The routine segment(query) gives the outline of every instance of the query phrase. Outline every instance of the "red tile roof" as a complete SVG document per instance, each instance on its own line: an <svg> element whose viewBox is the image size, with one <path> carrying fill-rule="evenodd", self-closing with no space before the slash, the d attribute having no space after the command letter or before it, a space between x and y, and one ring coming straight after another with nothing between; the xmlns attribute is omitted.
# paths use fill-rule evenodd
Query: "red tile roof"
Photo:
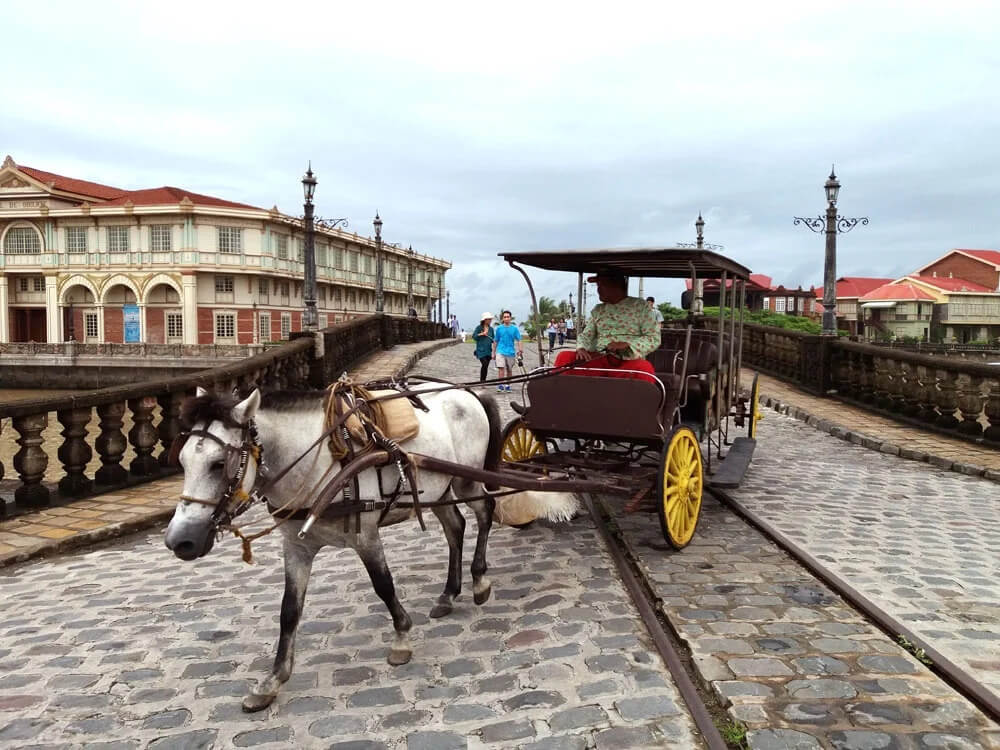
<svg viewBox="0 0 1000 750"><path fill-rule="evenodd" d="M933 295L918 286L908 283L901 283L897 284L887 284L879 287L863 295L858 300L862 303L876 301L935 301L936 299Z"/></svg>
<svg viewBox="0 0 1000 750"><path fill-rule="evenodd" d="M977 292L988 293L996 291L977 283L958 278L912 274L907 278L914 278L924 283L944 291L957 292Z"/></svg>
<svg viewBox="0 0 1000 750"><path fill-rule="evenodd" d="M768 291L773 289L771 277L761 274L755 274L751 273L749 277L750 283L748 286L748 291L756 291L763 290ZM718 289L718 281L714 279L707 279L705 283L706 288ZM692 289L692 284L691 279L686 279L685 283L687 289ZM727 289L731 287L732 281L727 279ZM753 289L755 285L758 289Z"/></svg>
<svg viewBox="0 0 1000 750"><path fill-rule="evenodd" d="M124 191L113 199L101 204L107 206L116 206L123 205L128 201L137 206L168 205L175 205L185 198L187 198L196 205L255 209L256 207L200 194L169 186L131 191Z"/></svg>
<svg viewBox="0 0 1000 750"><path fill-rule="evenodd" d="M986 261L1000 267L1000 251L994 250L956 249L957 251L974 257L978 259Z"/></svg>
<svg viewBox="0 0 1000 750"><path fill-rule="evenodd" d="M859 298L883 285L890 283L894 279L888 278L854 277L842 277L836 280L835 298ZM816 289L816 296L821 299L823 295L823 287L821 283Z"/></svg>
<svg viewBox="0 0 1000 750"><path fill-rule="evenodd" d="M55 189L80 195L106 200L114 198L126 192L122 189L87 181L70 178L41 170L20 165L17 165L17 169L23 173L47 185L51 184Z"/></svg>

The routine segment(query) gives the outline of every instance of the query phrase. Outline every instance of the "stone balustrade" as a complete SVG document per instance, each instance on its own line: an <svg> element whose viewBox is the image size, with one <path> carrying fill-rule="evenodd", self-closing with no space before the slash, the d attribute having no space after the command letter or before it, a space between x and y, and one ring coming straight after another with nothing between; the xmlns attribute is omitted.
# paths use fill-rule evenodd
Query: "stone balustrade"
<svg viewBox="0 0 1000 750"><path fill-rule="evenodd" d="M315 334L294 334L292 340L238 361L186 375L75 394L20 402L0 407L0 443L12 439L1 432L7 423L16 435L17 449L11 462L19 480L13 493L16 507L35 508L49 505L54 491L63 497L80 497L155 479L177 470L166 463L173 440L182 429L179 417L181 402L199 386L224 392L253 385L274 389L324 387L367 354L400 343L447 337L447 327L419 319L374 315L341 323ZM62 428L58 445L46 445L59 439L47 428L53 417ZM55 456L62 465L54 478L50 458ZM101 464L88 477L95 451ZM5 467L0 460L0 480L4 479ZM5 512L4 502L0 502L0 516Z"/></svg>

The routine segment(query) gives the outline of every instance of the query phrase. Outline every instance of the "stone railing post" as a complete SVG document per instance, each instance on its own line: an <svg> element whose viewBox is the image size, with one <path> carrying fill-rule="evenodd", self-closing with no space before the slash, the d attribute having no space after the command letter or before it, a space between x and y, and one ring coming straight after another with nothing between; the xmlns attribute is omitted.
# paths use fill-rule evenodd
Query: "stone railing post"
<svg viewBox="0 0 1000 750"><path fill-rule="evenodd" d="M127 474L121 463L127 443L122 431L125 402L116 402L101 405L97 407L99 422L100 433L95 442L95 446L101 459L102 465L96 473L95 479L98 484L113 486L124 484Z"/></svg>
<svg viewBox="0 0 1000 750"><path fill-rule="evenodd" d="M958 406L963 419L957 428L959 432L974 437L980 437L983 432L983 427L979 422L979 417L983 410L982 378L967 375L963 375L959 389L958 399Z"/></svg>
<svg viewBox="0 0 1000 750"><path fill-rule="evenodd" d="M162 449L159 458L160 467L167 467L170 451L174 440L181 431L181 425L179 416L182 401L185 393L177 392L161 395L157 398L161 412L161 418L157 428L157 432Z"/></svg>
<svg viewBox="0 0 1000 750"><path fill-rule="evenodd" d="M954 429L960 424L954 413L958 407L957 384L957 375L947 370L937 369L936 374L938 389L935 395L935 402L939 413L935 423L940 427L947 429Z"/></svg>
<svg viewBox="0 0 1000 750"><path fill-rule="evenodd" d="M920 365L917 369L919 381L917 411L915 416L922 421L932 425L936 422L938 415L935 409L936 399L936 379L933 372L925 365Z"/></svg>
<svg viewBox="0 0 1000 750"><path fill-rule="evenodd" d="M902 394L899 407L901 412L907 416L916 418L920 415L922 389L917 366L907 362L901 362L900 367L902 378Z"/></svg>
<svg viewBox="0 0 1000 750"><path fill-rule="evenodd" d="M157 432L152 423L156 400L154 396L146 396L129 400L128 405L132 413L133 426L128 434L129 440L135 451L136 455L129 467L129 473L135 476L151 476L159 473L159 463L152 455L158 440Z"/></svg>
<svg viewBox="0 0 1000 750"><path fill-rule="evenodd" d="M984 407L984 412L990 425L984 431L983 436L986 440L1000 447L1000 378L987 381L989 385L989 390ZM2 466L0 466L0 472L2 472Z"/></svg>
<svg viewBox="0 0 1000 750"><path fill-rule="evenodd" d="M56 452L66 473L58 483L60 494L71 497L78 497L88 494L92 488L92 480L83 473L93 454L91 447L86 443L87 427L92 417L92 408L85 408L61 410L57 412L57 418L64 428L61 433L65 439Z"/></svg>
<svg viewBox="0 0 1000 750"><path fill-rule="evenodd" d="M42 413L12 418L12 426L20 434L16 442L22 447L14 456L13 464L20 477L22 483L15 491L15 502L17 506L27 508L42 507L49 504L50 491L41 483L48 464L48 456L42 447L43 439L41 434L48 424L48 413Z"/></svg>

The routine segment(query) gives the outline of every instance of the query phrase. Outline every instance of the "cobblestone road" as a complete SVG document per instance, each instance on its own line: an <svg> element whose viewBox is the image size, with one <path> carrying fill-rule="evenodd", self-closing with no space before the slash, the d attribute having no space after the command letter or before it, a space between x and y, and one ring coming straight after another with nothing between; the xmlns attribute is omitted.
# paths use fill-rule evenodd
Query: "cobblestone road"
<svg viewBox="0 0 1000 750"><path fill-rule="evenodd" d="M240 563L238 545L229 537L205 559L190 564L177 560L163 547L161 531L96 550L9 568L0 573L5 615L0 625L0 747L173 748L271 746L443 750L466 747L560 749L647 747L700 747L689 716L623 588L590 520L582 517L569 524L494 531L489 549L495 597L481 609L472 604L468 571L465 591L451 616L430 622L426 616L443 584L447 552L439 529L402 526L387 530L386 546L402 600L414 618L414 659L408 666L392 668L384 661L392 626L354 553L325 549L315 567L298 642L296 671L271 709L255 715L242 714L239 701L254 679L262 677L272 662L283 576L274 537L255 542L255 566ZM476 365L470 351L455 345L418 366L421 372L461 377Z"/></svg>

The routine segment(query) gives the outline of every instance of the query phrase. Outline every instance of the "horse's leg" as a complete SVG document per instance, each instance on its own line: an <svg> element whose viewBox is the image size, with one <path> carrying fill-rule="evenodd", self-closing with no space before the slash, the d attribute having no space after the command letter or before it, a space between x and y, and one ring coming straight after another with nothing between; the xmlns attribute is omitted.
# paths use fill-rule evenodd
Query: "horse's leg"
<svg viewBox="0 0 1000 750"><path fill-rule="evenodd" d="M394 666L404 664L410 661L412 654L409 638L409 631L412 625L411 619L397 598L392 576L385 559L383 547L376 527L364 534L356 549L369 575L376 593L386 605L392 617L395 634L395 638L388 657L388 663Z"/></svg>
<svg viewBox="0 0 1000 750"><path fill-rule="evenodd" d="M431 618L438 618L452 613L454 599L458 596L461 590L462 578L462 562L465 526L465 518L454 503L446 505L433 506L433 512L441 523L449 548L449 554L448 575L444 590L429 614Z"/></svg>
<svg viewBox="0 0 1000 750"><path fill-rule="evenodd" d="M477 540L471 568L473 579L474 602L478 605L485 603L491 596L492 586L491 582L486 576L488 566L486 557L488 540L493 521L493 514L496 501L492 497L481 500L476 500L467 503L476 517L477 523ZM467 480L456 479L453 483L453 490L458 498L482 494L483 488L481 484Z"/></svg>
<svg viewBox="0 0 1000 750"><path fill-rule="evenodd" d="M281 686L290 676L293 668L295 635L303 609L307 586L317 548L286 536L283 545L283 554L285 570L285 586L280 615L280 634L274 663L271 672L261 683L256 690L245 697L242 704L244 711L255 712L267 707L275 698Z"/></svg>

